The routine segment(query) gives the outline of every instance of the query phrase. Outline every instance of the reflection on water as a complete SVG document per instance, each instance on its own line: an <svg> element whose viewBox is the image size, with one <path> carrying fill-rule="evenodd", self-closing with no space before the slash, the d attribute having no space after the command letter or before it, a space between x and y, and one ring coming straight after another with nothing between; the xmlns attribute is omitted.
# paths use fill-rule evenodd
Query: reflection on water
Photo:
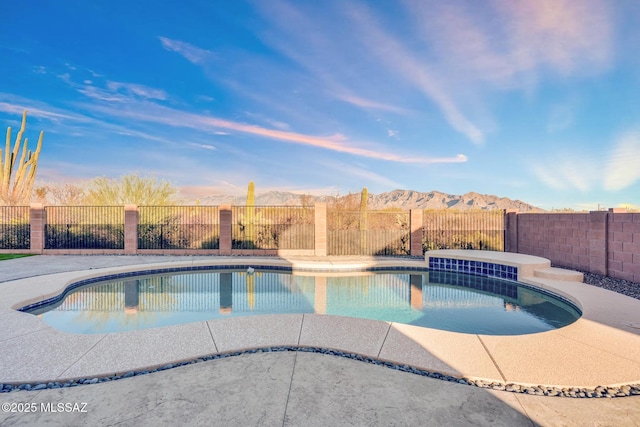
<svg viewBox="0 0 640 427"><path fill-rule="evenodd" d="M581 314L570 305L551 296L517 284L497 279L445 272L405 273L384 273L331 277L257 271L251 275L241 272L204 272L138 277L91 286L71 292L58 306L42 308L32 313L41 314L44 320L56 328L77 333L98 333L139 329L246 315L297 313L314 313L368 318L468 333L502 335L540 332L564 326L576 320Z"/></svg>

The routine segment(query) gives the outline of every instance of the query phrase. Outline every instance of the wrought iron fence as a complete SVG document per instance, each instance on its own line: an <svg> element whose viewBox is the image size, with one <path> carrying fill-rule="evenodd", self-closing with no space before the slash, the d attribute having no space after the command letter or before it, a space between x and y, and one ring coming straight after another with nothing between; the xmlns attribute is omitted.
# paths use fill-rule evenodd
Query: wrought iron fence
<svg viewBox="0 0 640 427"><path fill-rule="evenodd" d="M439 249L471 249L504 251L504 241L505 227L503 210L473 211L424 210L423 215L423 237L422 241L423 251Z"/></svg>
<svg viewBox="0 0 640 427"><path fill-rule="evenodd" d="M327 209L327 254L332 255L410 255L410 215L408 211L347 211L340 209ZM315 207L286 206L233 206L231 219L232 249L315 249ZM140 206L138 210L138 249L220 249L220 212L218 206ZM45 249L124 249L124 207L46 206L45 211ZM436 249L474 249L503 251L505 238L505 216L503 210L485 211L470 211L424 210L423 214L422 233L422 246L424 251ZM26 206L2 206L0 210L0 250L30 249L30 208Z"/></svg>
<svg viewBox="0 0 640 427"><path fill-rule="evenodd" d="M30 210L29 206L0 206L0 249L30 249Z"/></svg>
<svg viewBox="0 0 640 427"><path fill-rule="evenodd" d="M301 206L232 206L232 249L314 249L315 242L314 213L314 207Z"/></svg>
<svg viewBox="0 0 640 427"><path fill-rule="evenodd" d="M220 237L219 210L218 206L140 206L139 211L138 236L138 249L219 249Z"/></svg>
<svg viewBox="0 0 640 427"><path fill-rule="evenodd" d="M408 255L410 251L410 243L409 212L381 211L371 211L363 212L357 211L347 212L335 210L327 210L327 255Z"/></svg>
<svg viewBox="0 0 640 427"><path fill-rule="evenodd" d="M120 206L46 206L45 211L46 218L45 233L45 249L124 249L124 208Z"/></svg>

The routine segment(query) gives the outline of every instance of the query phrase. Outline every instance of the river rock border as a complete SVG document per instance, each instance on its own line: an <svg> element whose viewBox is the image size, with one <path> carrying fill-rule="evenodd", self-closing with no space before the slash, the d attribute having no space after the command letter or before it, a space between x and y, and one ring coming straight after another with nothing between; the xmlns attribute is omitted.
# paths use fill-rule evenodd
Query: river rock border
<svg viewBox="0 0 640 427"><path fill-rule="evenodd" d="M0 384L0 393L5 393L21 391L37 391L47 389L59 389L106 382L148 374L202 362L249 354L277 352L306 352L317 353L346 358L426 377L481 388L524 394L555 397L580 398L613 398L640 395L640 384L632 384L617 386L600 386L593 388L563 387L565 388L540 385L535 386L522 384L469 379L464 377L457 377L433 371L416 368L405 364L397 364L353 353L318 347L278 346L276 347L268 347L203 356L195 359L174 363L170 363L154 369L131 371L122 374L109 376L77 379L64 382Z"/></svg>

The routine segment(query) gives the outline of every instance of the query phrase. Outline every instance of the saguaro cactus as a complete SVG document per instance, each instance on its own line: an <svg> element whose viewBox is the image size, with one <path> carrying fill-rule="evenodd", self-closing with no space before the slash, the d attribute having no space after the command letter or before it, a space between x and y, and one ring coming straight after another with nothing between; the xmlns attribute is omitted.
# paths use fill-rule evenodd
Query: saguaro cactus
<svg viewBox="0 0 640 427"><path fill-rule="evenodd" d="M251 181L248 186L247 199L246 203L247 207L247 232L246 236L248 241L251 242L252 248L256 247L255 246L255 194L255 185L253 181Z"/></svg>
<svg viewBox="0 0 640 427"><path fill-rule="evenodd" d="M359 226L361 237L361 250L365 253L367 246L367 211L368 191L367 187L363 187L361 194L360 211L360 217Z"/></svg>
<svg viewBox="0 0 640 427"><path fill-rule="evenodd" d="M29 203L36 173L38 158L40 153L44 132L41 131L35 153L28 149L28 138L25 138L23 147L22 144L22 137L26 127L26 112L24 110L21 127L17 135L13 149L11 151L11 127L7 128L5 153L0 148L0 201L8 205L12 205L24 203ZM21 147L22 146L22 153L18 159Z"/></svg>

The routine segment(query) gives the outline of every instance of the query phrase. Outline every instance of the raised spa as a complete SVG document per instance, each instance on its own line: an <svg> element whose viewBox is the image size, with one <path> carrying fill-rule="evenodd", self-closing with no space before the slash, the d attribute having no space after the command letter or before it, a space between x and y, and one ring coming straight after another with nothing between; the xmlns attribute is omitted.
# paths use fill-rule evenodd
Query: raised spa
<svg viewBox="0 0 640 427"><path fill-rule="evenodd" d="M307 313L347 316L401 323L465 333L495 335L518 335L547 331L568 325L580 317L580 311L569 302L557 296L521 283L496 278L440 271L381 271L344 274L280 271L258 267L249 270L225 269L176 272L113 278L101 281L94 279L73 284L62 295L20 309L41 316L45 322L57 329L73 333L95 333L118 332L248 315Z"/></svg>

